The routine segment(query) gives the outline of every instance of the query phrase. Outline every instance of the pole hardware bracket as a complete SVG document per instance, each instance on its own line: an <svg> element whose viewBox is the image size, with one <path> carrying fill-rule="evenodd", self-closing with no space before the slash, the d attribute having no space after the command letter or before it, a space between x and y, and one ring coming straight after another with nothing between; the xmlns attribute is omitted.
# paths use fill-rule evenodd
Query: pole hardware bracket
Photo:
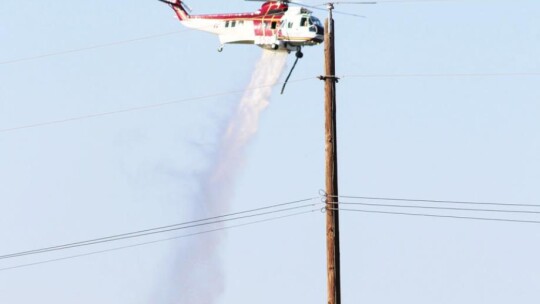
<svg viewBox="0 0 540 304"><path fill-rule="evenodd" d="M340 78L336 76L332 75L326 76L322 75L317 77L319 80L323 80L324 81L328 79L332 79L333 80L337 83L338 83Z"/></svg>

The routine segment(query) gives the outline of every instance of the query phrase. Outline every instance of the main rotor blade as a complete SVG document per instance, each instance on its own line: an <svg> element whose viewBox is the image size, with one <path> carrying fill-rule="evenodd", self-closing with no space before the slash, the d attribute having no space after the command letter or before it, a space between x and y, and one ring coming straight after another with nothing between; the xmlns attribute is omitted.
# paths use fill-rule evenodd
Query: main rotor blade
<svg viewBox="0 0 540 304"><path fill-rule="evenodd" d="M375 1L337 1L333 2L327 2L315 5L316 6L321 6L331 4L336 5L347 4L360 5L377 4L377 2Z"/></svg>
<svg viewBox="0 0 540 304"><path fill-rule="evenodd" d="M259 2L281 2L288 3L291 1L283 0L245 0L243 1Z"/></svg>
<svg viewBox="0 0 540 304"><path fill-rule="evenodd" d="M326 11L329 9L320 7L318 6L327 5L327 3L318 5L317 6L302 4L304 3L294 2L290 1L289 3L290 3L307 7L315 10ZM333 10L334 13L344 15L361 18L366 18L366 16L356 14L340 11ZM359 3L361 2L355 2L355 4L373 4L376 2L365 2ZM248 0L251 1L256 1L254 0Z"/></svg>
<svg viewBox="0 0 540 304"><path fill-rule="evenodd" d="M333 2L333 4L359 4L363 5L368 4L377 4L377 2L375 1L339 1L337 2Z"/></svg>

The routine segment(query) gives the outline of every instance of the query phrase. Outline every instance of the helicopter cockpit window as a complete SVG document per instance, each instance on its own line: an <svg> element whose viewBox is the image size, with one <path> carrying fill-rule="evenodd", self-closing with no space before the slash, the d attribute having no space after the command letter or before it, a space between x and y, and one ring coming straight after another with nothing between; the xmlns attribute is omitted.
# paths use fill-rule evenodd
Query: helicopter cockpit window
<svg viewBox="0 0 540 304"><path fill-rule="evenodd" d="M300 26L303 27L307 26L307 19L306 17L302 17L300 22Z"/></svg>
<svg viewBox="0 0 540 304"><path fill-rule="evenodd" d="M312 32L317 32L317 29L315 25L314 24L314 18L312 17L310 17L308 21L309 25L309 31Z"/></svg>
<svg viewBox="0 0 540 304"><path fill-rule="evenodd" d="M310 24L315 24L313 25L321 26L322 28L322 24L320 20L316 18L312 17L311 16L309 20Z"/></svg>
<svg viewBox="0 0 540 304"><path fill-rule="evenodd" d="M276 23L275 21L271 23L271 29L276 29L277 25L277 21Z"/></svg>

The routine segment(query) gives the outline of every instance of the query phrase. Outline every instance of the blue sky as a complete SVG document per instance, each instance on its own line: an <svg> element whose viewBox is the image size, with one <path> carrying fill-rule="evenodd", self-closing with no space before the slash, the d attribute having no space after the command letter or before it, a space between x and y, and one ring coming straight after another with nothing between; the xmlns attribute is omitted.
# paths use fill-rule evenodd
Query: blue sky
<svg viewBox="0 0 540 304"><path fill-rule="evenodd" d="M540 160L540 90L538 74L540 70L540 3L536 1L461 1L382 3L370 6L340 6L368 18L336 17L337 75L344 75L338 85L338 142L341 195L355 195L539 204ZM205 210L205 202L194 197L202 172L211 165L222 132L241 95L229 95L32 128L0 132L0 236L2 254L191 220ZM246 86L262 50L253 46L228 46L218 54L218 39L210 34L184 30L167 7L155 1L4 1L0 6L0 130L242 89ZM0 272L0 303L186 303L181 287L186 277L205 281L199 292L223 282L223 291L215 303L280 302L325 303L324 215L317 213L231 230L220 235L222 242L215 248L224 277L198 277L207 264L190 256L190 248L206 236L167 242L71 260ZM342 218L343 303L479 303L539 303L539 225L412 217L344 212ZM324 185L323 86L315 77L322 73L322 45L306 49L292 79L314 79L290 83L284 96L277 87L261 120L259 132L247 149L244 167L235 180L230 212L315 196ZM196 13L255 11L260 3L209 0L188 2ZM21 62L8 61L175 31L179 33L162 37ZM108 248L106 245L0 262L0 268Z"/></svg>

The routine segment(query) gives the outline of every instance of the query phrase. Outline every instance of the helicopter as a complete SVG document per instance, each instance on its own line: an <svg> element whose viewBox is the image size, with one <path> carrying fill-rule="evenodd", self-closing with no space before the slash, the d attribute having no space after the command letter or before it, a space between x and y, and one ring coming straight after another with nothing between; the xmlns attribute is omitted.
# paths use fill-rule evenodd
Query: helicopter
<svg viewBox="0 0 540 304"><path fill-rule="evenodd" d="M294 50L297 58L303 58L302 46L311 46L321 44L324 39L324 28L320 20L307 8L298 6L289 6L289 0L266 0L257 12L194 15L190 14L191 10L183 0L157 0L169 5L174 11L180 22L186 27L212 33L218 35L221 44L217 50L221 53L225 44L245 44L256 45L265 49L290 52Z"/></svg>

